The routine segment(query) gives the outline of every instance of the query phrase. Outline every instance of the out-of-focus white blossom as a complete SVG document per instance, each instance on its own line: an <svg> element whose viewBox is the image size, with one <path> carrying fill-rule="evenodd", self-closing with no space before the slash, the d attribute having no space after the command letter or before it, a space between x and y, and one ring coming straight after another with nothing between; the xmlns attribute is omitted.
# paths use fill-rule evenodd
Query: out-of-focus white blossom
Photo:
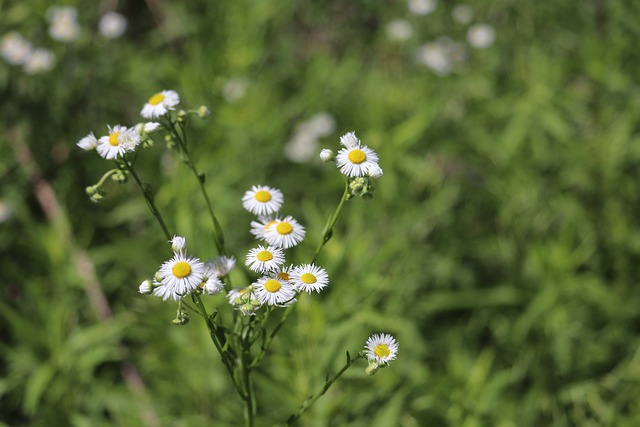
<svg viewBox="0 0 640 427"><path fill-rule="evenodd" d="M98 24L98 29L101 35L107 38L111 39L121 37L125 32L128 24L125 16L119 13L111 11L104 14L101 17Z"/></svg>
<svg viewBox="0 0 640 427"><path fill-rule="evenodd" d="M51 6L48 11L48 18L50 23L49 32L50 36L55 40L62 42L71 42L76 40L80 34L80 27L77 21L77 10L75 7L67 6Z"/></svg>
<svg viewBox="0 0 640 427"><path fill-rule="evenodd" d="M494 28L490 25L486 24L475 24L468 28L467 37L468 41L471 46L478 49L485 49L489 47L494 43L495 39L495 32Z"/></svg>
<svg viewBox="0 0 640 427"><path fill-rule="evenodd" d="M48 71L54 67L55 61L55 55L49 50L45 48L38 48L33 50L27 59L23 66L25 73L30 74L35 74L43 72Z"/></svg>
<svg viewBox="0 0 640 427"><path fill-rule="evenodd" d="M388 38L392 40L403 41L408 39L412 36L413 32L413 28L409 22L403 19L398 19L390 21L385 28Z"/></svg>
<svg viewBox="0 0 640 427"><path fill-rule="evenodd" d="M30 42L22 37L19 33L13 31L3 36L0 40L0 54L9 64L16 65L21 65L25 63L31 54L33 48Z"/></svg>
<svg viewBox="0 0 640 427"><path fill-rule="evenodd" d="M466 25L470 23L473 18L474 12L472 7L468 5L463 4L455 5L452 11L452 17L455 22L462 25Z"/></svg>
<svg viewBox="0 0 640 427"><path fill-rule="evenodd" d="M419 48L416 54L416 62L426 66L440 76L446 76L463 64L467 56L466 50L462 44L454 42L448 37L439 37L436 41L428 43Z"/></svg>
<svg viewBox="0 0 640 427"><path fill-rule="evenodd" d="M307 120L296 126L294 133L285 146L284 151L287 158L292 161L301 163L306 162L315 156L318 150L318 139L329 135L335 131L336 125L335 118L330 114L326 112L322 112L316 114Z"/></svg>
<svg viewBox="0 0 640 427"><path fill-rule="evenodd" d="M408 7L411 13L418 15L427 15L435 11L437 4L437 0L408 0Z"/></svg>
<svg viewBox="0 0 640 427"><path fill-rule="evenodd" d="M237 77L233 77L226 80L223 86L222 91L223 97L229 102L235 102L243 98L246 92L247 88L247 83L246 79Z"/></svg>

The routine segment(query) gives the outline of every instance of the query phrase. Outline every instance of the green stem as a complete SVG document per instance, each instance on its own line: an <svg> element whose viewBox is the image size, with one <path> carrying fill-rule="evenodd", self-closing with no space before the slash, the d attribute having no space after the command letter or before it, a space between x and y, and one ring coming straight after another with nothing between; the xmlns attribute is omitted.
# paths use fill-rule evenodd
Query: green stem
<svg viewBox="0 0 640 427"><path fill-rule="evenodd" d="M336 209L330 217L323 231L323 236L316 249L314 256L312 260L312 264L315 263L323 247L331 238L333 234L333 228L337 220L346 201L349 194L349 181L347 181L342 197Z"/></svg>
<svg viewBox="0 0 640 427"><path fill-rule="evenodd" d="M199 294L192 294L193 300L199 308L209 332L210 337L213 343L220 354L221 360L232 378L236 390L240 396L244 398L244 394L242 389L235 379L233 364L233 359L235 359L235 353L229 345L224 333L211 319Z"/></svg>
<svg viewBox="0 0 640 427"><path fill-rule="evenodd" d="M249 339L249 334L247 333L243 339L242 343L243 347L242 355L240 359L240 366L242 371L241 375L243 380L244 397L245 405L244 411L245 425L247 427L254 427L254 420L256 412L256 403L252 375L251 352L250 354L251 343ZM251 324L247 326L251 329Z"/></svg>
<svg viewBox="0 0 640 427"><path fill-rule="evenodd" d="M176 127L175 123L171 122L171 129L178 142L180 148L186 156L186 162L188 166L194 174L198 182L202 194L205 200L214 230L214 242L217 250L220 255L227 255L224 246L224 238L222 228L214 212L212 204L204 185L205 175L199 172L196 167L188 147L186 126L184 120L178 124L181 131L180 133Z"/></svg>
<svg viewBox="0 0 640 427"><path fill-rule="evenodd" d="M293 414L287 419L286 423L288 426L293 424L323 395L324 395L337 379L352 366L353 363L359 359L364 358L364 354L358 354L355 358L351 358L347 351L347 361L344 367L333 376L333 377L326 379L325 383L321 389L314 394L308 397L303 403L297 413Z"/></svg>
<svg viewBox="0 0 640 427"><path fill-rule="evenodd" d="M167 226L155 204L153 194L152 194L149 186L145 186L133 168L132 164L131 164L125 159L123 162L126 168L131 174L139 187L143 193L148 206L151 212L154 216L158 222L162 229L164 234L168 242L172 237L168 230Z"/></svg>

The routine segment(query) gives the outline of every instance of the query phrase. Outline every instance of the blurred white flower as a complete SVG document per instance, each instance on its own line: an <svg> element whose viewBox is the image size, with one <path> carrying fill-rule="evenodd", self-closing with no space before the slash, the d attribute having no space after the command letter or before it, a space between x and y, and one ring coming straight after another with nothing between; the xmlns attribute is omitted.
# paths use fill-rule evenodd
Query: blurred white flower
<svg viewBox="0 0 640 427"><path fill-rule="evenodd" d="M455 22L459 24L464 25L469 24L473 18L474 13L473 8L467 5L463 4L459 4L454 7L452 11L452 17Z"/></svg>
<svg viewBox="0 0 640 427"><path fill-rule="evenodd" d="M71 42L77 39L80 34L80 27L77 21L77 10L75 7L67 6L51 6L47 13L50 24L49 31L50 36L55 40L62 42Z"/></svg>
<svg viewBox="0 0 640 427"><path fill-rule="evenodd" d="M437 4L437 0L408 0L408 7L411 13L418 15L427 15L431 13L436 10Z"/></svg>
<svg viewBox="0 0 640 427"><path fill-rule="evenodd" d="M318 150L318 138L325 137L329 135L335 131L336 125L335 119L330 113L324 112L320 112L296 126L294 133L290 140L286 144L284 149L286 157L292 161L302 163L308 161L315 156Z"/></svg>
<svg viewBox="0 0 640 427"><path fill-rule="evenodd" d="M9 63L13 65L21 65L25 63L31 54L33 48L31 43L25 39L17 32L13 31L4 35L0 41L0 55Z"/></svg>
<svg viewBox="0 0 640 427"><path fill-rule="evenodd" d="M45 48L38 48L33 50L27 59L23 66L25 73L30 74L36 74L42 72L48 71L54 67L55 61L55 55L49 50Z"/></svg>
<svg viewBox="0 0 640 427"><path fill-rule="evenodd" d="M0 223L2 223L8 220L12 215L12 211L11 207L8 203L1 199L0 200Z"/></svg>
<svg viewBox="0 0 640 427"><path fill-rule="evenodd" d="M455 69L459 68L464 62L467 56L465 48L462 44L454 42L449 37L439 37L436 41L428 43L419 48L416 54L416 62L426 66L440 76L445 76L451 73Z"/></svg>
<svg viewBox="0 0 640 427"><path fill-rule="evenodd" d="M494 43L495 39L495 31L493 27L487 24L473 24L469 29L467 33L467 38L471 46L478 49L484 49L490 47Z"/></svg>
<svg viewBox="0 0 640 427"><path fill-rule="evenodd" d="M413 32L413 28L409 22L403 19L397 19L387 23L385 28L388 38L392 40L403 41L408 39L412 36Z"/></svg>
<svg viewBox="0 0 640 427"><path fill-rule="evenodd" d="M336 122L334 117L330 113L324 112L320 112L311 117L306 123L311 131L312 132L319 137L325 137L329 135L335 131L336 126Z"/></svg>
<svg viewBox="0 0 640 427"><path fill-rule="evenodd" d="M246 92L247 87L247 83L246 79L237 77L233 77L226 80L223 86L222 91L223 97L229 102L235 102L243 98Z"/></svg>
<svg viewBox="0 0 640 427"><path fill-rule="evenodd" d="M109 38L117 38L122 36L125 32L128 24L125 16L119 13L111 11L106 13L102 15L99 21L98 26L99 31L104 37Z"/></svg>

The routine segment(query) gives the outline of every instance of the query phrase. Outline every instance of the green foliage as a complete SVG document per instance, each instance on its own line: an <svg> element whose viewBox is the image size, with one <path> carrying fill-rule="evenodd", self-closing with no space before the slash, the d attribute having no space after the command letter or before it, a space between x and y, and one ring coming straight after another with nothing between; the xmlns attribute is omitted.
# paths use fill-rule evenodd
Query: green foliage
<svg viewBox="0 0 640 427"><path fill-rule="evenodd" d="M0 36L16 30L35 45L53 50L57 59L53 70L32 76L0 59L0 110L4 132L0 133L0 203L12 213L0 226L0 425L240 426L242 408L200 322L173 328L174 305L137 294L137 285L166 259L165 240L135 185L107 182L105 201L93 205L84 193L111 165L74 145L91 130L103 136L107 124L134 125L145 100L159 89L176 89L186 106L208 105L213 115L190 133L196 160L225 233L227 248L240 260L253 241L239 197L253 184L263 183L284 189L286 209L308 228L300 258L312 255L327 219L342 194L343 182L332 164L290 162L282 153L297 124L324 110L334 115L338 128L320 144L336 150L339 136L352 130L379 154L384 173L372 201L349 200L319 260L331 276L331 287L317 298L302 297L264 362L256 384L262 426L280 424L343 365L345 350L356 355L371 332L391 332L401 345L398 360L372 377L352 368L299 421L300 426L600 426L631 426L640 424L639 292L640 258L640 142L638 126L640 92L635 81L639 10L629 1L585 2L473 2L474 22L488 22L496 29L496 44L485 50L468 49L465 65L444 77L415 62L416 49L444 34L464 44L467 28L451 19L452 2L440 2L432 15L410 15L405 1L261 1L119 2L130 23L124 37L108 41L95 32L102 4L83 0L64 2L78 7L82 36L70 44L53 41L47 34L47 1L0 1ZM189 238L190 248L204 258L215 256L208 217L195 180L159 144L147 154L141 173L154 186L156 202L172 228ZM413 34L406 42L388 39L386 23L401 17L413 25ZM245 94L234 101L225 96L231 78L246 84Z"/></svg>

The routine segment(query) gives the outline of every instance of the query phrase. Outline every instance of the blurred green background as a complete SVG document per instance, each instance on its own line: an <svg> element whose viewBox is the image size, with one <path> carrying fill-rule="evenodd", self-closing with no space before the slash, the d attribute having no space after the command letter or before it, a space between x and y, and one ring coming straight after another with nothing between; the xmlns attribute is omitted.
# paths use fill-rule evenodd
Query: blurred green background
<svg viewBox="0 0 640 427"><path fill-rule="evenodd" d="M307 226L307 238L294 256L307 262L345 185L337 169L316 159L322 146L337 150L339 136L351 130L379 154L384 172L373 201L351 200L319 261L330 273L331 287L318 296L302 298L256 378L261 427L281 423L344 362L344 351L358 352L371 332L391 332L400 342L399 359L373 377L364 375L364 366L353 368L299 421L301 426L640 426L640 296L639 87L637 83L640 10L636 2L619 0L533 2L508 0L461 2L347 0L253 1L64 1L77 10L76 27L67 22L67 36L53 38L51 1L0 1L0 38L14 32L56 60L28 66L0 59L0 291L0 424L10 426L241 426L242 407L200 321L172 327L175 305L137 294L138 284L171 255L134 182L105 184L108 194L102 204L92 204L84 193L112 164L74 145L90 131L104 136L107 125L139 123L139 110L150 95L165 88L179 91L184 109L207 105L213 113L209 120L193 122L191 140L230 249L240 261L254 242L247 228L252 217L241 208L240 196L255 183L280 187L285 195L284 210ZM159 143L138 163L141 175L157 189L157 201L171 228L188 239L190 252L204 259L215 256L206 209L187 170ZM115 9L129 23L122 37L100 30L100 16ZM222 296L209 299L210 306L226 304ZM320 113L324 128L310 132Z"/></svg>

